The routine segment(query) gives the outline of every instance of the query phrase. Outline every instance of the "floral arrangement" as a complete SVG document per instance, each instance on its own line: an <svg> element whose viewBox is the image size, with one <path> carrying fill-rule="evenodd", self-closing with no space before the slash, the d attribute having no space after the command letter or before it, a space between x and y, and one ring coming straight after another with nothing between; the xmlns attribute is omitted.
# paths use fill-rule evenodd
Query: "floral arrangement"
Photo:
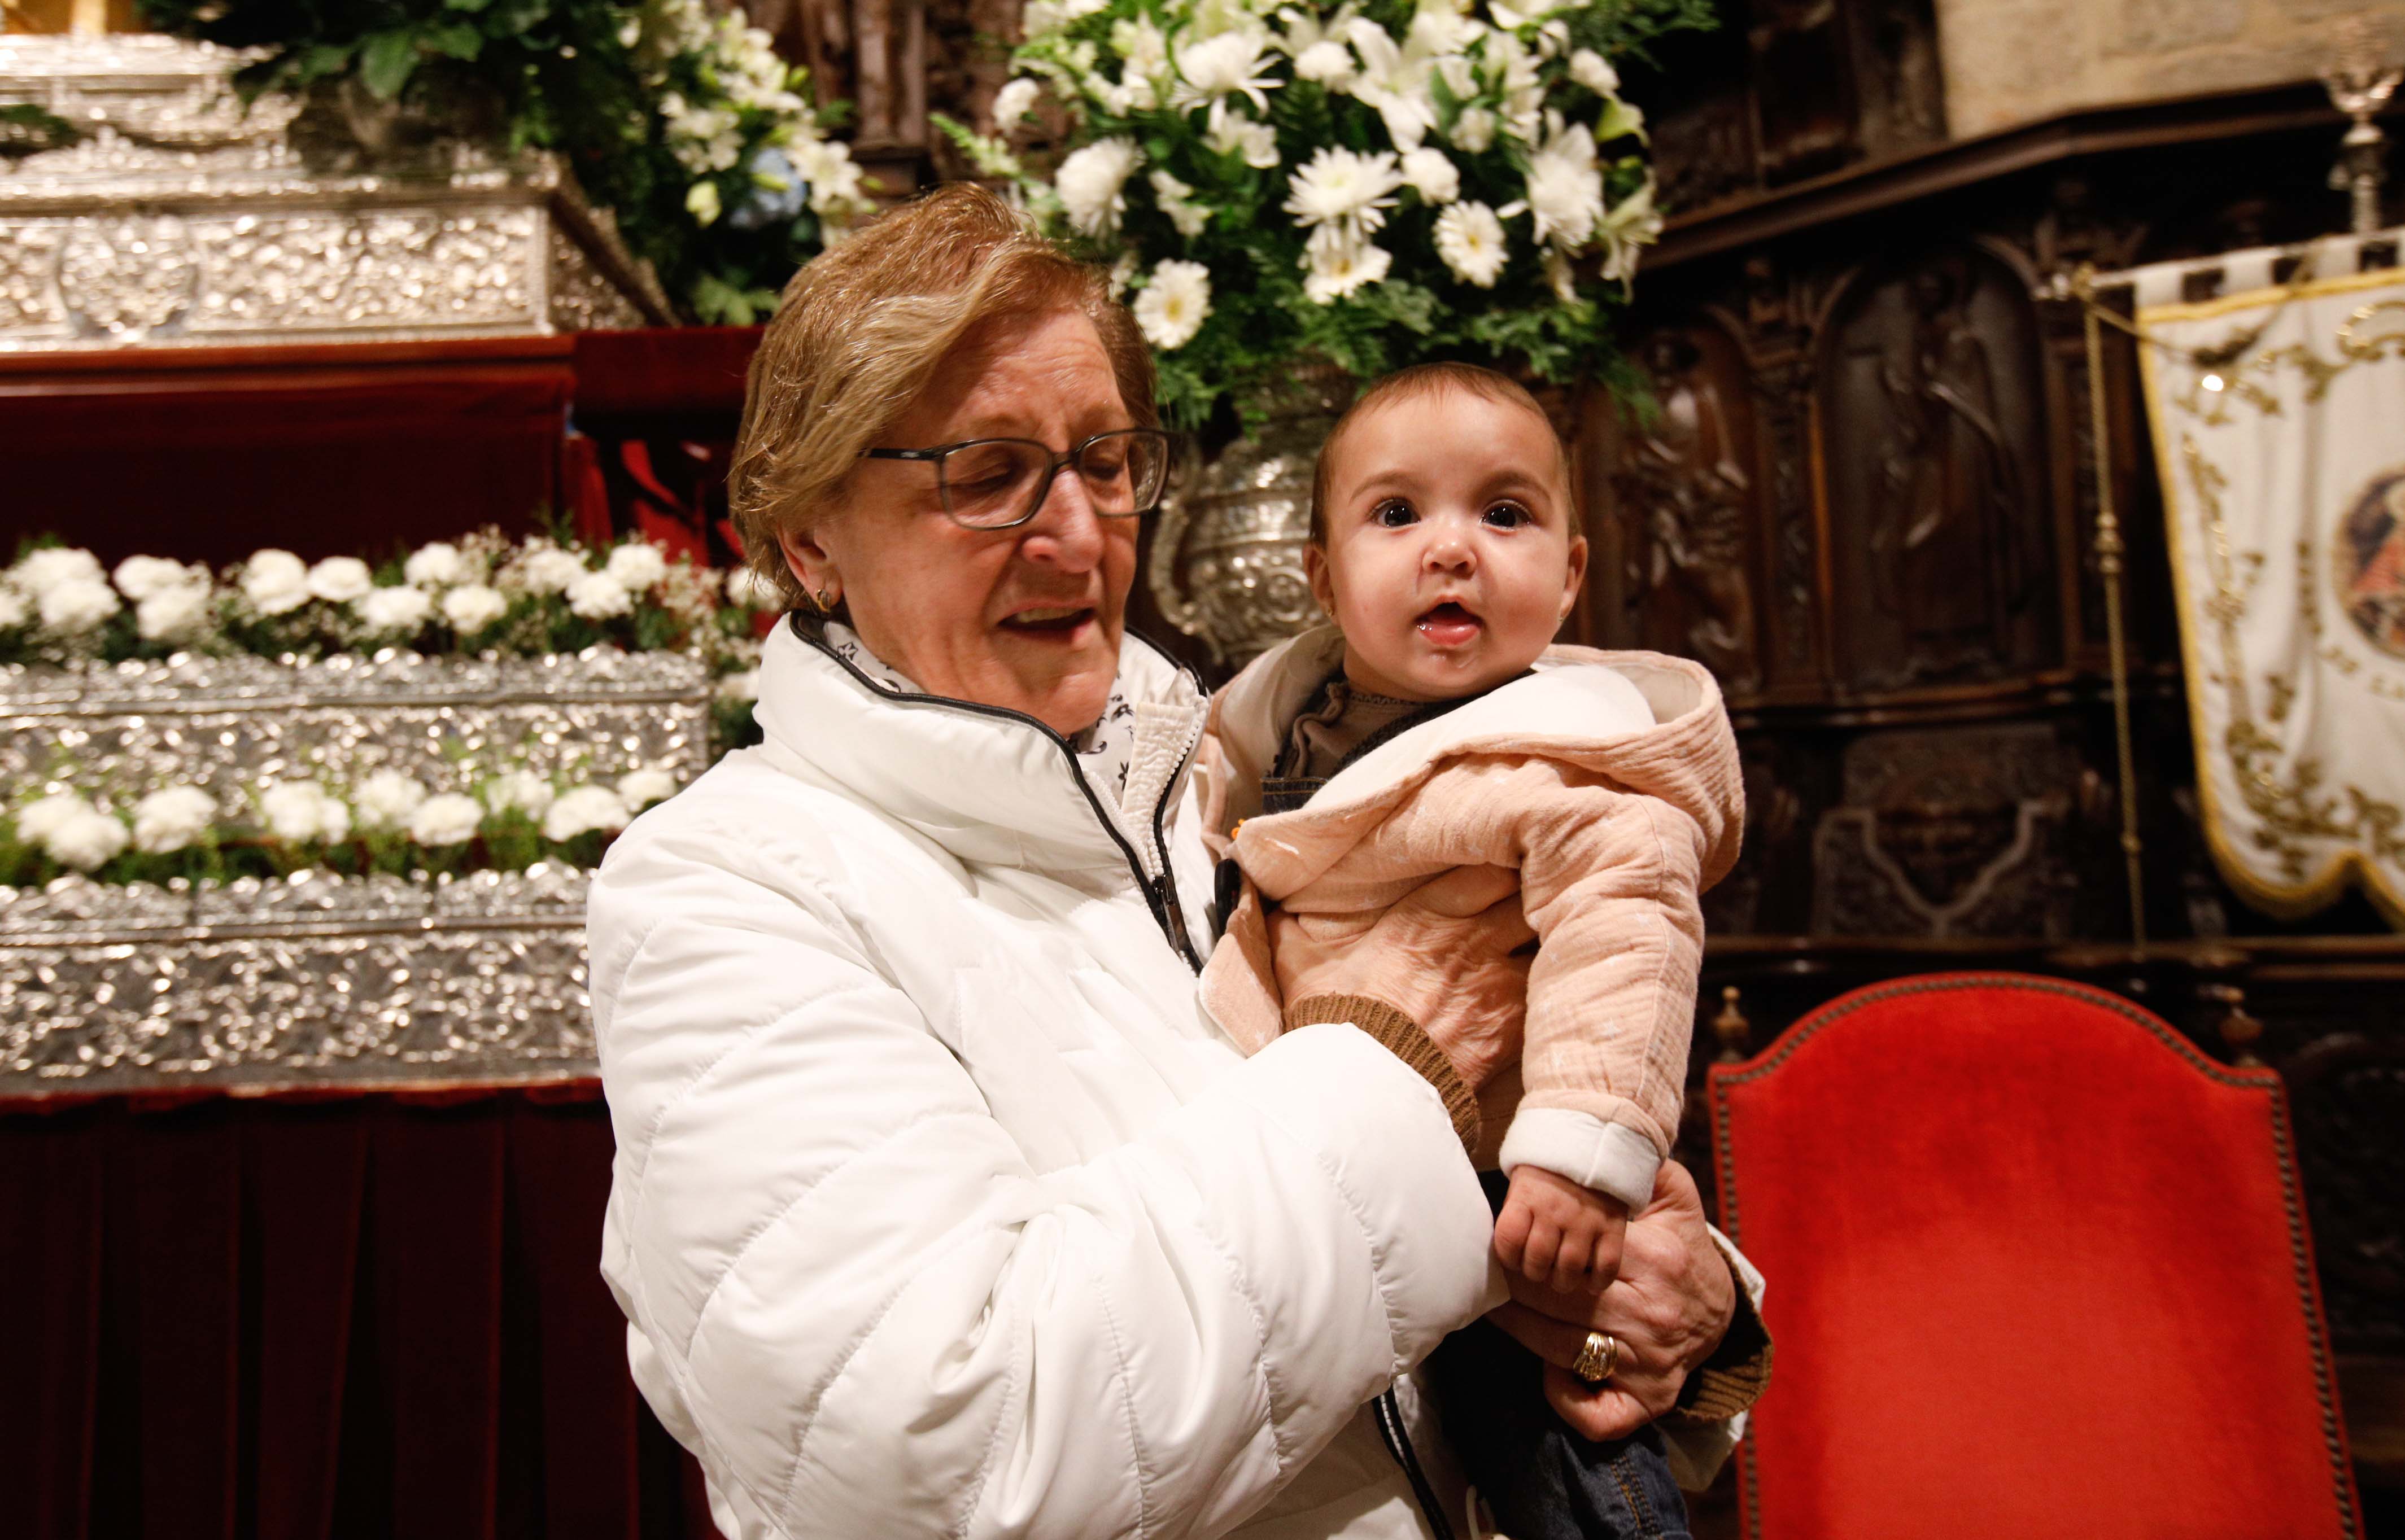
<svg viewBox="0 0 2405 1540"><path fill-rule="evenodd" d="M373 101L432 118L450 130L496 133L512 150L536 147L564 153L587 196L613 212L633 254L654 262L667 287L702 321L741 325L774 308L777 289L837 229L867 210L863 175L845 145L827 136L840 112L814 107L803 95L806 76L775 55L767 34L698 0L142 0L151 26L227 46L265 50L235 77L242 90L325 96L353 86Z"/></svg>
<svg viewBox="0 0 2405 1540"><path fill-rule="evenodd" d="M494 776L465 791L436 792L402 771L378 770L341 791L311 779L271 782L250 790L246 807L228 810L205 789L186 783L161 788L133 800L91 795L55 780L0 812L0 887L37 887L71 872L106 882L217 880L323 870L345 874L523 870L543 860L586 868L597 864L606 842L644 808L675 793L680 784L668 769L645 766L609 783L560 785L521 768Z"/></svg>
<svg viewBox="0 0 2405 1540"><path fill-rule="evenodd" d="M999 138L943 125L986 174L1010 180L1047 227L1115 264L1159 362L1164 410L1187 427L1314 352L1362 377L1428 358L1463 357L1520 367L1554 382L1621 372L1610 328L1641 249L1661 229L1640 112L1622 98L1615 63L1670 29L1710 25L1710 0L1613 0L1555 6L1492 0L1028 0L1015 77L994 103ZM1013 147L1032 123L1055 129L1061 152L1046 173Z"/></svg>

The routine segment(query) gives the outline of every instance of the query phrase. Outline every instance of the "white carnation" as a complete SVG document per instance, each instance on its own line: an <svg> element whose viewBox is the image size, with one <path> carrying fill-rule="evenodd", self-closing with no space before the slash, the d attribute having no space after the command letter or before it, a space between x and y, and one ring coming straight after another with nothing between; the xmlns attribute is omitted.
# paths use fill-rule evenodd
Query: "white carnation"
<svg viewBox="0 0 2405 1540"><path fill-rule="evenodd" d="M1079 231L1100 238L1115 232L1125 211L1124 184L1141 161L1141 154L1132 137L1113 136L1081 147L1064 159L1055 175L1055 187L1069 220Z"/></svg>
<svg viewBox="0 0 2405 1540"><path fill-rule="evenodd" d="M544 838L561 843L590 832L612 833L625 827L631 816L625 801L613 789L587 784L564 792L551 805L541 821Z"/></svg>
<svg viewBox="0 0 2405 1540"><path fill-rule="evenodd" d="M307 577L308 590L313 596L329 602L345 603L358 599L373 587L373 573L367 563L356 557L337 556L324 559L310 568Z"/></svg>
<svg viewBox="0 0 2405 1540"><path fill-rule="evenodd" d="M104 579L96 578L68 578L40 592L36 602L43 629L61 635L73 635L91 630L123 608L116 592Z"/></svg>
<svg viewBox="0 0 2405 1540"><path fill-rule="evenodd" d="M1482 202L1455 203L1439 213L1433 233L1436 249L1448 269L1462 281L1483 287L1492 287L1507 264L1509 255L1505 231L1494 211Z"/></svg>
<svg viewBox="0 0 2405 1540"><path fill-rule="evenodd" d="M513 810L522 811L539 819L555 802L556 794L550 781L528 771L518 770L505 773L485 783L481 790L487 806L497 813Z"/></svg>
<svg viewBox="0 0 2405 1540"><path fill-rule="evenodd" d="M1428 205L1451 204L1459 195L1459 170L1443 151L1431 147L1423 147L1405 153L1400 163L1403 176Z"/></svg>
<svg viewBox="0 0 2405 1540"><path fill-rule="evenodd" d="M501 618L509 609L509 600L498 590L483 583L470 583L452 589L443 595L439 606L445 621L461 637L475 635Z"/></svg>
<svg viewBox="0 0 2405 1540"><path fill-rule="evenodd" d="M87 550L47 546L29 553L6 573L8 584L26 596L36 600L50 589L66 581L102 581L105 575L98 560Z"/></svg>
<svg viewBox="0 0 2405 1540"><path fill-rule="evenodd" d="M471 797L455 791L430 796L408 814L407 832L412 841L421 846L437 847L461 844L475 836L483 819L485 808Z"/></svg>
<svg viewBox="0 0 2405 1540"><path fill-rule="evenodd" d="M1193 339L1211 312L1211 287L1208 268L1202 263L1170 259L1157 263L1147 286L1135 297L1132 311L1146 340L1161 351L1174 351Z"/></svg>
<svg viewBox="0 0 2405 1540"><path fill-rule="evenodd" d="M20 838L30 843L42 843L58 828L74 818L91 810L91 805L80 795L71 791L50 793L24 805L14 814Z"/></svg>
<svg viewBox="0 0 2405 1540"><path fill-rule="evenodd" d="M655 767L647 767L628 773L616 782L616 791L629 808L640 809L674 795L680 790L680 782L671 772Z"/></svg>
<svg viewBox="0 0 2405 1540"><path fill-rule="evenodd" d="M578 616L589 620L603 620L626 614L633 609L633 598L624 584L607 572L590 572L577 579L567 590L566 596L571 611Z"/></svg>
<svg viewBox="0 0 2405 1540"><path fill-rule="evenodd" d="M992 119L997 130L1006 131L1022 121L1034 108L1040 97L1040 88L1035 80L1022 77L1011 80L1000 89L992 102Z"/></svg>
<svg viewBox="0 0 2405 1540"><path fill-rule="evenodd" d="M373 773L354 790L352 800L357 810L360 826L371 829L391 829L404 826L412 813L429 798L429 789L404 772L387 768Z"/></svg>
<svg viewBox="0 0 2405 1540"><path fill-rule="evenodd" d="M274 615L288 612L310 601L309 568L292 553L268 548L254 553L244 567L240 583L246 601L262 615Z"/></svg>
<svg viewBox="0 0 2405 1540"><path fill-rule="evenodd" d="M1298 77L1321 83L1332 91L1343 91L1355 75L1355 60L1351 49L1339 40L1323 38L1307 47L1295 57L1294 69Z"/></svg>
<svg viewBox="0 0 2405 1540"><path fill-rule="evenodd" d="M1620 82L1614 67L1597 52L1587 49L1579 49L1572 53L1568 63L1568 73L1573 81L1600 95L1609 94L1617 90Z"/></svg>
<svg viewBox="0 0 2405 1540"><path fill-rule="evenodd" d="M1337 245L1310 252L1304 286L1306 297L1315 303L1327 304L1355 292L1358 288L1383 280L1391 267L1391 253L1372 245L1363 243Z"/></svg>
<svg viewBox="0 0 2405 1540"><path fill-rule="evenodd" d="M1472 106L1464 108L1456 119L1450 136L1455 146L1467 153L1479 154L1486 150L1493 142L1498 125L1495 113L1484 108Z"/></svg>
<svg viewBox="0 0 2405 1540"><path fill-rule="evenodd" d="M135 609L137 629L143 639L169 643L190 642L205 631L212 617L212 591L204 581L165 587L142 598Z"/></svg>
<svg viewBox="0 0 2405 1540"><path fill-rule="evenodd" d="M139 602L171 588L187 587L206 581L206 569L190 567L172 560L150 556L137 555L127 558L117 567L112 575L116 586L127 598Z"/></svg>
<svg viewBox="0 0 2405 1540"><path fill-rule="evenodd" d="M354 609L369 631L378 634L414 635L425 625L434 610L434 599L421 589L405 584L373 588L354 603Z"/></svg>
<svg viewBox="0 0 2405 1540"><path fill-rule="evenodd" d="M1604 214L1603 176L1596 163L1596 148L1590 131L1584 125L1556 126L1545 144L1531 156L1526 180L1526 202L1534 218L1534 240L1552 243L1567 251L1574 251L1588 244Z"/></svg>
<svg viewBox="0 0 2405 1540"><path fill-rule="evenodd" d="M435 588L461 582L469 576L469 564L456 544L437 541L427 544L412 553L404 564L404 577L410 584L423 588Z"/></svg>
<svg viewBox="0 0 2405 1540"><path fill-rule="evenodd" d="M351 825L350 812L344 804L315 782L287 782L269 785L260 792L260 811L272 835L288 842L339 841L349 835Z"/></svg>
<svg viewBox="0 0 2405 1540"><path fill-rule="evenodd" d="M180 785L159 790L142 798L133 808L133 840L140 851L162 855L182 849L201 837L210 828L218 811L215 798L197 786Z"/></svg>
<svg viewBox="0 0 2405 1540"><path fill-rule="evenodd" d="M124 825L115 817L87 805L61 819L40 842L53 861L79 871L91 872L123 851L132 837Z"/></svg>
<svg viewBox="0 0 2405 1540"><path fill-rule="evenodd" d="M667 577L668 564L657 547L645 540L623 543L612 551L604 567L606 574L636 594L647 591Z"/></svg>
<svg viewBox="0 0 2405 1540"><path fill-rule="evenodd" d="M540 595L561 594L589 571L584 562L577 553L545 544L530 552L517 568L517 581L529 592Z"/></svg>

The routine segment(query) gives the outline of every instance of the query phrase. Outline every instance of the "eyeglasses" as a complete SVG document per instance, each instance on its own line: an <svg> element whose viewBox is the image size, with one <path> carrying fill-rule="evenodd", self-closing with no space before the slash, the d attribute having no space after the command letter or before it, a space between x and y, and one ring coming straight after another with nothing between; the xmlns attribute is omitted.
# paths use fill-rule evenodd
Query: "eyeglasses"
<svg viewBox="0 0 2405 1540"><path fill-rule="evenodd" d="M1106 517L1134 517L1156 512L1163 496L1174 448L1173 435L1156 428L1129 428L1093 435L1058 455L1039 441L1012 438L981 439L922 449L873 448L862 451L861 457L933 464L945 511L958 525L979 531L1014 528L1036 517L1061 468L1075 467L1096 514Z"/></svg>

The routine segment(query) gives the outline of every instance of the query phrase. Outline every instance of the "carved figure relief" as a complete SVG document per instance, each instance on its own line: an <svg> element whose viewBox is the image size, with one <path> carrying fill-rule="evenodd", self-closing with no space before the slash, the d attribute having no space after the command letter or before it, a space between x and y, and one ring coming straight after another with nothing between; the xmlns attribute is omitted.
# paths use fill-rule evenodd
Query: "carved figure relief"
<svg viewBox="0 0 2405 1540"><path fill-rule="evenodd" d="M1837 0L1755 0L1749 41L1760 162L1764 181L1774 184L1834 167L1858 153L1858 108L1849 37Z"/></svg>
<svg viewBox="0 0 2405 1540"><path fill-rule="evenodd" d="M1616 479L1627 525L1624 599L1648 642L1695 656L1733 688L1751 688L1760 677L1751 553L1754 479L1747 465L1751 445L1737 416L1744 405L1740 392L1723 389L1694 338L1666 331L1653 338L1640 352L1656 393L1658 415L1632 435Z"/></svg>
<svg viewBox="0 0 2405 1540"><path fill-rule="evenodd" d="M1989 675L2035 662L2049 586L2042 581L2049 515L2034 467L2042 464L2033 356L2035 325L2027 300L1981 259L1962 252L1941 257L1868 288L1835 335L1824 427L1839 589L1863 592L1870 602L1839 614L1844 664L1858 684L1877 688Z"/></svg>

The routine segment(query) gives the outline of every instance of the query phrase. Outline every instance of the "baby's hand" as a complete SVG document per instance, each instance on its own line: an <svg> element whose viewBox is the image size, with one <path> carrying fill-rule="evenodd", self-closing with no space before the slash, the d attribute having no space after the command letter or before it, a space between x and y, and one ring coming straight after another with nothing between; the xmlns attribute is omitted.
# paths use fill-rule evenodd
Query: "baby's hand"
<svg viewBox="0 0 2405 1540"><path fill-rule="evenodd" d="M1512 1172L1507 1199L1495 1224L1495 1249L1501 1261L1534 1283L1549 1283L1557 1290L1599 1294L1617 1277L1627 1222L1627 1211L1620 1200L1582 1186L1550 1170L1524 1164Z"/></svg>

